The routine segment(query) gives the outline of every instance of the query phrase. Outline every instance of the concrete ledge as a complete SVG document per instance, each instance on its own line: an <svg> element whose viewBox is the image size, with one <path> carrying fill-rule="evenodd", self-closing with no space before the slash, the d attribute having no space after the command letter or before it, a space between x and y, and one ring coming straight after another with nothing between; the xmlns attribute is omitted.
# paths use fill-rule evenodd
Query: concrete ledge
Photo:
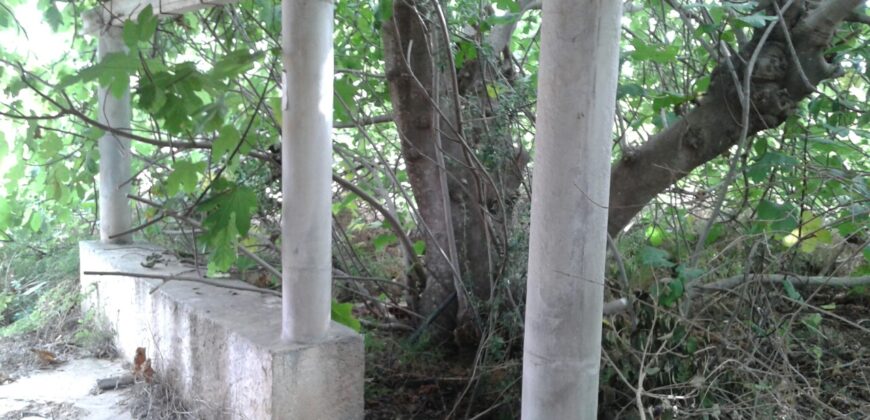
<svg viewBox="0 0 870 420"><path fill-rule="evenodd" d="M364 351L362 337L346 327L333 323L327 337L319 343L309 344L286 343L280 340L280 298L255 292L240 291L181 281L170 281L151 293L163 281L130 277L81 275L81 287L86 296L84 306L104 316L116 332L116 343L125 358L132 361L136 347L145 347L159 378L173 385L194 410L197 417L215 419L361 419L363 415ZM112 245L99 242L81 242L80 247L81 271L103 271L192 276L191 268L177 263L159 264L152 269L141 265L150 254L162 253L162 249L148 244Z"/></svg>

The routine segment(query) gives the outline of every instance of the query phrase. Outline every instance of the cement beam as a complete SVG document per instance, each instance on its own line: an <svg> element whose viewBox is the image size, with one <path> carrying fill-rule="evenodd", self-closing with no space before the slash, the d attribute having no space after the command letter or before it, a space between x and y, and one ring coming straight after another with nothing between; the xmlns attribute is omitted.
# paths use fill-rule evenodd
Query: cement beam
<svg viewBox="0 0 870 420"><path fill-rule="evenodd" d="M282 287L283 291L282 338L296 342L314 342L324 336L330 324L331 306L331 210L333 78L333 28L334 2L327 0L282 0L282 36L284 73L282 115Z"/></svg>
<svg viewBox="0 0 870 420"><path fill-rule="evenodd" d="M100 6L94 9L100 11L107 17L112 17L106 20L122 22L126 19L135 19L138 15L146 6L151 5L154 13L160 16L173 16L210 7L222 6L228 4L236 3L239 0L109 0L103 2ZM86 32L95 28L86 25Z"/></svg>
<svg viewBox="0 0 870 420"><path fill-rule="evenodd" d="M115 272L190 276L189 267L172 260L149 269L142 266L148 256L155 253L163 255L164 250L149 244L117 245L91 241L80 243L82 302L83 309L115 330L115 345L126 360L132 361L138 347L144 347L160 381L169 384L187 404L192 418L223 420L263 419L284 420L330 419L341 420L362 420L364 411L364 350L362 337L345 326L331 323L326 333L316 344L287 343L276 333L280 327L281 299L272 295L249 291L241 291L182 281L163 281L138 277L85 274L92 272ZM225 279L225 284L241 286L247 283Z"/></svg>
<svg viewBox="0 0 870 420"><path fill-rule="evenodd" d="M99 139L100 162L99 183L100 187L99 194L100 235L103 242L124 243L131 241L131 235L116 236L132 228L132 214L127 196L130 190L131 162L130 139L107 132ZM114 128L125 130L130 130L132 114L129 88L125 89L120 97L116 97L104 87L99 87L98 92L99 113L98 118L101 123ZM111 53L124 52L126 48L119 28L112 27L100 32L98 54L100 59Z"/></svg>

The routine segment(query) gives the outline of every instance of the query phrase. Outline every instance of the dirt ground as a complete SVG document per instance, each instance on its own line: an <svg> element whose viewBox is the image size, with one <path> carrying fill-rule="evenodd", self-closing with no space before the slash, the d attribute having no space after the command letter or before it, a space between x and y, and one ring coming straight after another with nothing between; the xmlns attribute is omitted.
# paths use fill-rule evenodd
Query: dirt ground
<svg viewBox="0 0 870 420"><path fill-rule="evenodd" d="M24 340L0 340L0 419L46 419L131 420L131 390L116 390L99 393L95 392L97 380L120 375L128 371L118 359L111 360L88 357L73 350L64 351L57 348L46 347L40 348ZM50 351L40 355L39 350Z"/></svg>

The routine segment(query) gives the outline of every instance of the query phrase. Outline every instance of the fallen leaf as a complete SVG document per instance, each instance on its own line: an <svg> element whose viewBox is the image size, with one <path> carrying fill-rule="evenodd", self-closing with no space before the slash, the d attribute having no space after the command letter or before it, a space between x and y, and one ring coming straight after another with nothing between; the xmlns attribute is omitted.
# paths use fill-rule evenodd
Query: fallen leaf
<svg viewBox="0 0 870 420"><path fill-rule="evenodd" d="M151 366L151 359L148 359L144 362L143 367L143 374L144 378L147 383L151 383L155 372Z"/></svg>
<svg viewBox="0 0 870 420"><path fill-rule="evenodd" d="M134 374L137 374L143 372L143 365L146 361L146 350L142 347L137 347L134 359L134 363L133 370Z"/></svg>
<svg viewBox="0 0 870 420"><path fill-rule="evenodd" d="M44 364L57 364L62 362L56 358L58 357L53 353L49 351L32 348L30 350L37 355L40 361Z"/></svg>

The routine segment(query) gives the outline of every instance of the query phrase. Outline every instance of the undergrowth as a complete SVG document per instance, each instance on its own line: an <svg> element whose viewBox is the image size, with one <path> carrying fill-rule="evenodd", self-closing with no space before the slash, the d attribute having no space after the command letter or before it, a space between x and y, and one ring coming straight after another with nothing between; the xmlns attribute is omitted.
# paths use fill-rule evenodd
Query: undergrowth
<svg viewBox="0 0 870 420"><path fill-rule="evenodd" d="M0 301L0 339L32 347L37 347L60 354L73 353L98 357L111 357L115 355L111 331L94 313L82 310L81 304L84 297L79 285L79 261L77 241L69 240L59 243L53 243L47 239L41 242L38 238L25 243L3 243L0 249L0 280L2 284Z"/></svg>

